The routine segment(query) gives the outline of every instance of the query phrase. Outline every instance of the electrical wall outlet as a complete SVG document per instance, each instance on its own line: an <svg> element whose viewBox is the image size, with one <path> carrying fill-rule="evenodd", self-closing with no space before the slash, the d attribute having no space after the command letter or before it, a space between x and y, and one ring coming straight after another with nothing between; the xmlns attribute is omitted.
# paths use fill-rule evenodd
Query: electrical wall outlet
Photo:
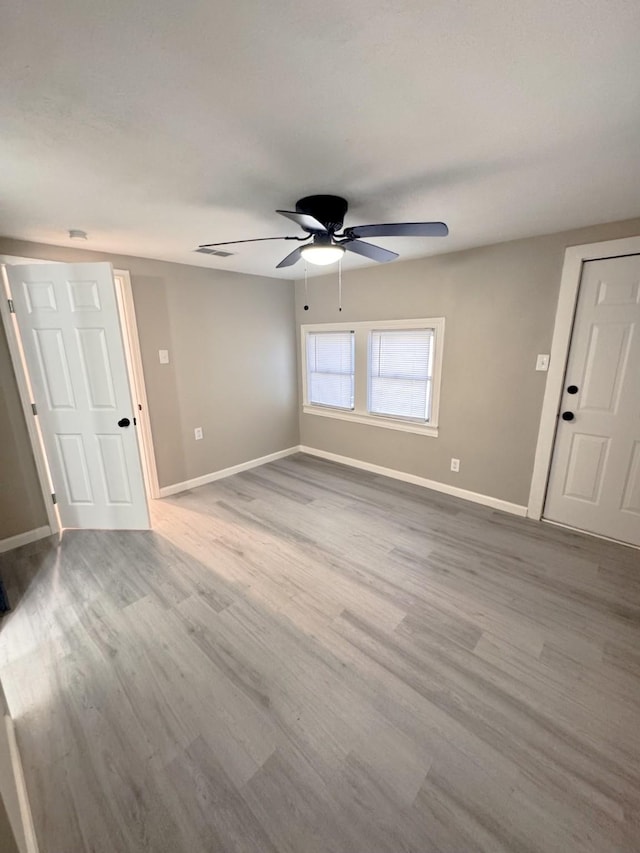
<svg viewBox="0 0 640 853"><path fill-rule="evenodd" d="M460 468L460 460L456 458L451 458L451 471L454 472L459 472Z"/></svg>
<svg viewBox="0 0 640 853"><path fill-rule="evenodd" d="M198 427L194 429L195 440L202 440L203 438L203 429L200 427Z"/></svg>
<svg viewBox="0 0 640 853"><path fill-rule="evenodd" d="M549 367L549 362L550 358L549 354L538 354L536 364L536 371L547 371Z"/></svg>

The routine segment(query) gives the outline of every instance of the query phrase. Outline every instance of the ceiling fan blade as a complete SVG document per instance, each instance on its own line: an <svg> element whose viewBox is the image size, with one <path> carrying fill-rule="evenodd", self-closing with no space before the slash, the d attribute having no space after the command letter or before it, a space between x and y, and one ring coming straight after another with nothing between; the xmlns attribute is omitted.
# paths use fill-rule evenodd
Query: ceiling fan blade
<svg viewBox="0 0 640 853"><path fill-rule="evenodd" d="M327 233L327 228L321 222L311 215L305 213L290 211L276 210L276 212L290 219L304 229L310 232L314 232Z"/></svg>
<svg viewBox="0 0 640 853"><path fill-rule="evenodd" d="M400 257L397 253L369 243L357 240L350 240L340 244L347 250L358 254L380 263L388 262Z"/></svg>
<svg viewBox="0 0 640 853"><path fill-rule="evenodd" d="M242 243L255 242L279 240L292 240L303 239L305 238L291 237L283 236L285 237L256 238L241 240L220 242L216 243L199 245L198 248L211 248L219 246L238 244Z"/></svg>
<svg viewBox="0 0 640 853"><path fill-rule="evenodd" d="M345 230L346 235L354 238L371 237L428 236L426 237L447 236L450 231L444 222L419 222L417 223L396 223L356 226Z"/></svg>
<svg viewBox="0 0 640 853"><path fill-rule="evenodd" d="M277 269L293 265L299 261L301 257L302 247L298 247L283 259L276 267Z"/></svg>

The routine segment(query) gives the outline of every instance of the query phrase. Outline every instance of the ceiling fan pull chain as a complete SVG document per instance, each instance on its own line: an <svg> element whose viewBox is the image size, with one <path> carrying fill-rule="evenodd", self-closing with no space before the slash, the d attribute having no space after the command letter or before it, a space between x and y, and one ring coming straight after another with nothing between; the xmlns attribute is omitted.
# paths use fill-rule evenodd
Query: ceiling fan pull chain
<svg viewBox="0 0 640 853"><path fill-rule="evenodd" d="M308 267L305 259L305 299L304 310L307 311L309 310L308 297Z"/></svg>
<svg viewBox="0 0 640 853"><path fill-rule="evenodd" d="M342 312L342 259L340 259L338 263L338 290L339 312Z"/></svg>

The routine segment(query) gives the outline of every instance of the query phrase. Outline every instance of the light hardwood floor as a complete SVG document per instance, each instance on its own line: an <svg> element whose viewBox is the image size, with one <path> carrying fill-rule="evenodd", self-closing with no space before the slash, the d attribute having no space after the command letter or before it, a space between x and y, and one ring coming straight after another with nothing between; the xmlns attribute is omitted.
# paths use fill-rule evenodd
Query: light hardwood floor
<svg viewBox="0 0 640 853"><path fill-rule="evenodd" d="M153 533L67 532L60 545L37 543L2 557L0 567L17 608L3 622L0 637L0 675L14 716L42 853L126 853L130 851L296 853L447 853L513 851L604 853L640 850L640 552L501 513L306 456L295 456L155 504Z"/></svg>

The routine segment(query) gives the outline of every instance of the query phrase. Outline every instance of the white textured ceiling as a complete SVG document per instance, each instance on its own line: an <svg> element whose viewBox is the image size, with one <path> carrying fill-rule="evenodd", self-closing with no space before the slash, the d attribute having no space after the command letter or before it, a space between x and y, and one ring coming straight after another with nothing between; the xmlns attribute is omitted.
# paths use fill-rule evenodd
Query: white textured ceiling
<svg viewBox="0 0 640 853"><path fill-rule="evenodd" d="M198 242L301 233L272 211L310 193L341 193L351 202L347 224L430 219L447 221L450 238L379 240L407 258L640 215L640 2L634 0L327 0L319 4L300 0L136 0L33 0L4 4L0 56L0 234L65 246L69 227L87 230L90 240L83 247L280 277L275 265L296 243L247 244L226 260L192 253ZM298 278L302 264L284 272ZM354 256L346 265L364 265Z"/></svg>

